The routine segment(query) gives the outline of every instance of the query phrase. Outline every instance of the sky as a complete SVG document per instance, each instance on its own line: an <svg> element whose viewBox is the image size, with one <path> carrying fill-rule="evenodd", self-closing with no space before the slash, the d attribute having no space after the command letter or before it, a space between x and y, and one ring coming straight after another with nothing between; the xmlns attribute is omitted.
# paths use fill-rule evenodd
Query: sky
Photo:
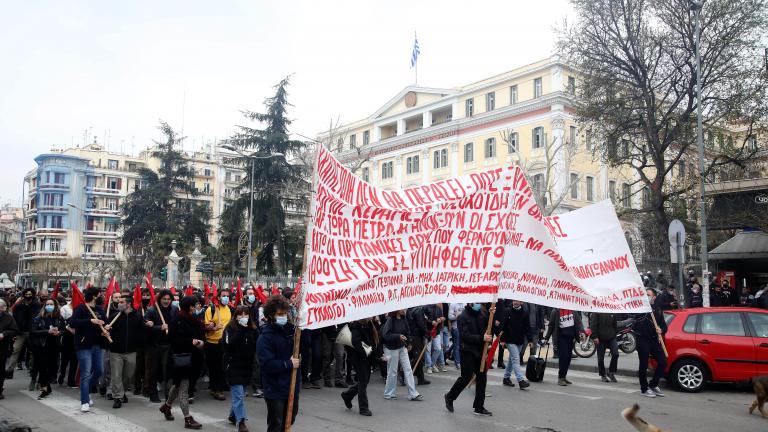
<svg viewBox="0 0 768 432"><path fill-rule="evenodd" d="M247 124L240 110L263 111L263 100L274 93L274 85L289 75L290 132L311 137L327 129L332 118L347 123L367 117L416 79L410 61L415 32L419 40L418 85L430 87L457 87L542 59L553 53L556 29L573 10L566 0L513 1L395 0L383 1L292 0L270 1L80 1L28 0L3 3L0 25L0 204L21 204L23 175L35 166L33 158L54 148L66 148L97 139L111 150L136 154L159 138L158 122L162 119L186 136L185 150L199 149L202 143L229 136L237 124Z"/></svg>

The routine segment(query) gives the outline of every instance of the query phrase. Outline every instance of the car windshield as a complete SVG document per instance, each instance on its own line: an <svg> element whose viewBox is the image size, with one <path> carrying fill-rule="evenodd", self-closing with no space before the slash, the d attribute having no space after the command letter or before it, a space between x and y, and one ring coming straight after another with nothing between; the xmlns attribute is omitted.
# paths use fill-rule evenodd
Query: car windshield
<svg viewBox="0 0 768 432"><path fill-rule="evenodd" d="M664 319L667 325L668 326L669 326L675 317L675 314L668 312L665 311L664 314Z"/></svg>

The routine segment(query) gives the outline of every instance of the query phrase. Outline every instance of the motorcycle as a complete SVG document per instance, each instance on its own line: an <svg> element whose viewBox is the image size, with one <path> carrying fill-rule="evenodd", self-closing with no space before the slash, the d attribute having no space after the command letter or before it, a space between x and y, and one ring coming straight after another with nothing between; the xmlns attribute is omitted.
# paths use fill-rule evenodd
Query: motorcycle
<svg viewBox="0 0 768 432"><path fill-rule="evenodd" d="M627 320L627 321L619 323L618 330L616 337L617 344L619 349L626 354L630 354L636 350L636 340L631 326L632 320ZM596 350L596 345L591 335L592 334L591 329L585 329L585 337L577 342L574 346L574 354L581 358L588 358L595 354Z"/></svg>

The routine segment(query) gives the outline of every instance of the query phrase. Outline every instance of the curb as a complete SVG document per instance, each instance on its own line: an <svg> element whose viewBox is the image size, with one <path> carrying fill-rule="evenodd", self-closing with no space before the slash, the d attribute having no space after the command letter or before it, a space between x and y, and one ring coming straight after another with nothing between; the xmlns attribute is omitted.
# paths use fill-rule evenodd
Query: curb
<svg viewBox="0 0 768 432"><path fill-rule="evenodd" d="M598 369L596 365L579 364L571 363L570 368L568 369L574 370L593 373L598 374ZM637 377L637 371L633 370L618 368L615 375L629 377Z"/></svg>

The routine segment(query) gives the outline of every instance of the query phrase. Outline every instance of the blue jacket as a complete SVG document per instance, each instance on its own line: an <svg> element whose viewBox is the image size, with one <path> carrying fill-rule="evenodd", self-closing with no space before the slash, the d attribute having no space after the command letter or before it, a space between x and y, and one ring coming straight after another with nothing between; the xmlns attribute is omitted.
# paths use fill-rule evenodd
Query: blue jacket
<svg viewBox="0 0 768 432"><path fill-rule="evenodd" d="M291 378L292 366L290 359L293 353L294 326L289 323L281 327L271 322L263 327L257 341L257 354L261 369L264 398L272 400L286 400L288 396ZM298 394L301 382L301 374L297 373L295 393Z"/></svg>

